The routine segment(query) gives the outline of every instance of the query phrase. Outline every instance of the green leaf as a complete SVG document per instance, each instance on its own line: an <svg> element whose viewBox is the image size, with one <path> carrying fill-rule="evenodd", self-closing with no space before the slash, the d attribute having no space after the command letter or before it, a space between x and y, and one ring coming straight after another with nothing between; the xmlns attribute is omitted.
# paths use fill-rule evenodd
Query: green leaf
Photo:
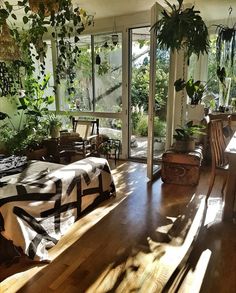
<svg viewBox="0 0 236 293"><path fill-rule="evenodd" d="M23 19L24 24L28 23L28 19L29 20L27 16L24 16Z"/></svg>
<svg viewBox="0 0 236 293"><path fill-rule="evenodd" d="M78 36L75 36L74 39L75 44L76 43L80 40Z"/></svg>
<svg viewBox="0 0 236 293"><path fill-rule="evenodd" d="M18 1L17 4L19 6L24 6L24 1Z"/></svg>
<svg viewBox="0 0 236 293"><path fill-rule="evenodd" d="M7 10L5 9L0 9L0 18L4 19L4 20L8 18L9 14Z"/></svg>
<svg viewBox="0 0 236 293"><path fill-rule="evenodd" d="M9 118L11 117L7 114L3 112L0 112L0 120L3 120L7 118Z"/></svg>
<svg viewBox="0 0 236 293"><path fill-rule="evenodd" d="M16 15L12 13L11 16L13 19L17 20L17 19Z"/></svg>
<svg viewBox="0 0 236 293"><path fill-rule="evenodd" d="M10 14L13 8L13 6L7 1L4 2L4 3L6 7L9 12Z"/></svg>

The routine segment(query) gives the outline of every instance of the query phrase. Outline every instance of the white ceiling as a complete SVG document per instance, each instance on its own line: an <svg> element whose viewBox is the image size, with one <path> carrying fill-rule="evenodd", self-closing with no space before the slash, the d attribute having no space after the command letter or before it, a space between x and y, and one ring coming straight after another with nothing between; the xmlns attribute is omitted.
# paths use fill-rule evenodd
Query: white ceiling
<svg viewBox="0 0 236 293"><path fill-rule="evenodd" d="M151 6L156 2L166 7L165 0L159 0L158 1L152 0L73 0L73 2L77 4L82 8L86 9L90 13L95 14L95 19L129 14L146 10L150 10ZM228 10L230 6L233 8L232 16L236 19L236 0L184 0L184 3L188 4L191 3L196 6L194 7L201 11L201 15L205 20L210 21L224 19L228 17ZM177 4L177 0L169 0L169 2Z"/></svg>

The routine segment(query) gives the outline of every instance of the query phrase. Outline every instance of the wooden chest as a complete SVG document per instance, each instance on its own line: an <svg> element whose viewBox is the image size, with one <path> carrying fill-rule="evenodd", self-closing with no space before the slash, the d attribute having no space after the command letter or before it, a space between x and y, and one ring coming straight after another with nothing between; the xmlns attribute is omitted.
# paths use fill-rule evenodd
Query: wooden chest
<svg viewBox="0 0 236 293"><path fill-rule="evenodd" d="M161 178L164 183L168 183L184 185L197 185L199 181L200 173L200 167L202 159L202 148L196 146L195 151L186 153L178 153L172 150L168 150L162 155L162 159Z"/></svg>

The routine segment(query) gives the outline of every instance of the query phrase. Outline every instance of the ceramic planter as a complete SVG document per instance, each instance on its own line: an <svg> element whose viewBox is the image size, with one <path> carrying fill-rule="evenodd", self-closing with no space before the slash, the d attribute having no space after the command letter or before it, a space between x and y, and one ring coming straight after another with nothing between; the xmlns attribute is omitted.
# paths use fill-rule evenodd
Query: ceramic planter
<svg viewBox="0 0 236 293"><path fill-rule="evenodd" d="M174 150L177 152L190 152L195 150L195 141L194 139L190 139L188 140L176 140L174 146Z"/></svg>
<svg viewBox="0 0 236 293"><path fill-rule="evenodd" d="M54 126L51 126L50 129L50 134L51 138L56 138L60 137L60 126L56 126L58 125Z"/></svg>

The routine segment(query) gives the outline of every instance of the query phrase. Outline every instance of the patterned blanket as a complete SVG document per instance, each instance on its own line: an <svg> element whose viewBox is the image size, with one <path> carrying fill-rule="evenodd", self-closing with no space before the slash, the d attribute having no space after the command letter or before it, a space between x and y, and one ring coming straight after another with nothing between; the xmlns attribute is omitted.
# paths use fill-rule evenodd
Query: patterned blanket
<svg viewBox="0 0 236 293"><path fill-rule="evenodd" d="M44 260L48 259L47 249L57 243L59 239L78 218L102 200L115 194L115 187L107 160L102 158L90 157L59 168L50 172L50 163L45 163L47 168L19 180L14 178L10 179L0 190L0 227L1 235L7 239L12 240L15 246L21 247L25 254L35 260Z"/></svg>

